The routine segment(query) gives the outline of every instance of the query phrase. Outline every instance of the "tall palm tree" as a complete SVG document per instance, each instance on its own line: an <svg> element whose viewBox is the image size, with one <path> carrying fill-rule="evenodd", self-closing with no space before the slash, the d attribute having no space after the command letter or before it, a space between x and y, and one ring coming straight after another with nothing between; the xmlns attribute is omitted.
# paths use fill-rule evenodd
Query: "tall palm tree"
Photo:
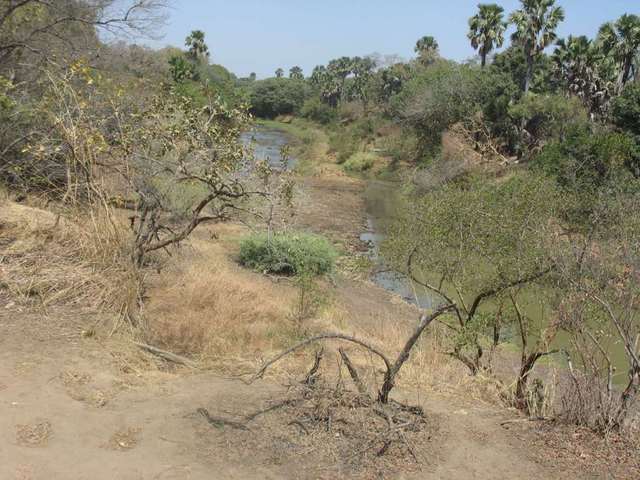
<svg viewBox="0 0 640 480"><path fill-rule="evenodd" d="M426 64L432 63L434 59L438 57L439 53L438 54L439 47L438 43L433 36L424 36L416 42L416 45L414 51L418 54L418 58L421 63Z"/></svg>
<svg viewBox="0 0 640 480"><path fill-rule="evenodd" d="M624 14L614 23L608 23L603 25L600 29L598 37L598 43L606 54L610 55L618 63L619 69L618 88L622 89L629 80L632 80L637 73L638 66L637 61L640 50L640 18L636 15Z"/></svg>
<svg viewBox="0 0 640 480"><path fill-rule="evenodd" d="M478 13L469 19L469 29L468 36L474 49L478 49L481 60L482 69L486 64L486 59L488 55L494 48L503 46L504 40L504 33L508 24L504 20L504 9L500 6L496 4L478 4Z"/></svg>
<svg viewBox="0 0 640 480"><path fill-rule="evenodd" d="M517 27L512 36L512 42L522 46L526 56L527 65L524 88L525 94L529 91L532 78L535 58L543 52L545 48L552 44L557 38L556 31L557 27L564 19L564 10L560 7L555 5L555 0L521 0L522 8L512 13L508 20Z"/></svg>
<svg viewBox="0 0 640 480"><path fill-rule="evenodd" d="M302 68L298 66L293 66L289 71L289 77L292 79L300 80L304 79L304 76Z"/></svg>
<svg viewBox="0 0 640 480"><path fill-rule="evenodd" d="M552 56L554 76L568 92L580 98L593 114L603 113L615 89L615 75L610 58L605 56L595 42L584 36L575 37L570 35L567 39L562 39L557 42L557 46Z"/></svg>
<svg viewBox="0 0 640 480"><path fill-rule="evenodd" d="M189 47L188 54L194 61L198 61L201 59L209 59L209 51L208 47L205 42L205 35L203 31L199 30L195 30L186 38L185 45Z"/></svg>

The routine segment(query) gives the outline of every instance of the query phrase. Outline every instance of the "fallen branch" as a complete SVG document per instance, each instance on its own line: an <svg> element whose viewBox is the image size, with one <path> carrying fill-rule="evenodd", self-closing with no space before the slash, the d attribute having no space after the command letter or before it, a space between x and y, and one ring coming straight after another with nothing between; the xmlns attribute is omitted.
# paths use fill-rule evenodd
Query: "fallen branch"
<svg viewBox="0 0 640 480"><path fill-rule="evenodd" d="M169 352L147 344L136 342L132 342L137 346L142 349L163 359L174 363L186 366L192 368L197 368L197 365L195 363L188 359L179 355Z"/></svg>
<svg viewBox="0 0 640 480"><path fill-rule="evenodd" d="M230 427L242 430L250 430L245 424L236 421L220 418L222 417L214 417L210 415L208 411L204 408L198 408L196 412L202 415L209 424L217 428L222 429L226 425L230 426Z"/></svg>
<svg viewBox="0 0 640 480"><path fill-rule="evenodd" d="M324 340L333 339L337 339L347 341L361 346L382 359L388 371L391 367L391 362L386 355L382 353L375 347L364 341L351 336L341 334L329 333L312 337L301 342L281 353L271 360L266 363L246 384L250 384L262 377L268 368L279 361L286 356L312 343Z"/></svg>

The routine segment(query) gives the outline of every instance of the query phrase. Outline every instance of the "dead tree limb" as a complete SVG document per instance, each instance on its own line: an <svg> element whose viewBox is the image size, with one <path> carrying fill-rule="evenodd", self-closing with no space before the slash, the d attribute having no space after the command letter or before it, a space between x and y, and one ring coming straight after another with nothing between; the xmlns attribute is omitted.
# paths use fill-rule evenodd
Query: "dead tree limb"
<svg viewBox="0 0 640 480"><path fill-rule="evenodd" d="M197 368L196 364L190 360L186 358L181 356L158 348L147 344L136 342L132 342L137 346L142 349L163 359L174 363L179 364L193 368Z"/></svg>
<svg viewBox="0 0 640 480"><path fill-rule="evenodd" d="M329 333L312 337L301 342L281 353L263 365L261 369L246 383L250 384L262 377L268 368L279 361L286 356L312 343L324 340L334 339L347 341L361 346L382 359L388 371L392 365L388 357L375 347L363 340L347 335L333 333Z"/></svg>

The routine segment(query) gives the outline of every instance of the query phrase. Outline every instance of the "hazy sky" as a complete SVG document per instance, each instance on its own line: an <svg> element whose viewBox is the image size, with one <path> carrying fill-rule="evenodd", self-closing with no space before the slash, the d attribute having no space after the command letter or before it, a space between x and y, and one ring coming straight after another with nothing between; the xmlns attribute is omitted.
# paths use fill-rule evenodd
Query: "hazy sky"
<svg viewBox="0 0 640 480"><path fill-rule="evenodd" d="M398 54L406 58L412 57L416 40L423 35L434 35L439 42L442 56L462 61L474 54L466 37L468 18L475 13L478 0L186 0L175 0L163 40L147 43L159 47L166 45L183 46L184 39L192 29L200 29L205 31L213 62L222 64L241 77L255 71L261 77L272 76L276 68L281 67L288 71L291 66L300 65L307 74L316 65L340 56L361 56L375 52L386 54ZM593 37L602 23L616 18L623 13L640 13L640 0L558 0L566 12L566 19L560 27L560 35L585 34ZM516 0L498 0L508 13L517 8L520 3Z"/></svg>

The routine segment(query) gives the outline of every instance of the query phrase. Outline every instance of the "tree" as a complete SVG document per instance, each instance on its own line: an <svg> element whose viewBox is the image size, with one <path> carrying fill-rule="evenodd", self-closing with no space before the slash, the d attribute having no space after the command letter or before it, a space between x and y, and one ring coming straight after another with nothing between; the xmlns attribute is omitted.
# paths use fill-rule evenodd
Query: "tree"
<svg viewBox="0 0 640 480"><path fill-rule="evenodd" d="M464 363L473 375L490 366L484 362L492 357L484 355L487 348L495 349L500 340L500 333L509 315L515 320L519 295L552 273L554 267L548 260L547 244L551 236L551 222L557 209L555 185L541 176L522 175L497 184L480 177L472 177L460 182L450 182L426 194L407 198L407 206L391 228L383 248L392 266L432 294L435 302L443 301L453 306L449 327L454 333L448 354ZM538 359L550 353L548 345L555 334L553 325L546 331L540 333L540 339L533 350L527 350L527 341L523 342L522 368L520 378L526 379ZM533 333L522 317L515 328L523 329L527 339ZM485 342L484 332L494 331L492 345ZM513 310L507 305L500 307L504 303L513 304Z"/></svg>
<svg viewBox="0 0 640 480"><path fill-rule="evenodd" d="M619 91L637 74L638 66L638 55L640 52L640 18L636 15L624 14L614 23L608 23L603 25L600 29L598 37L598 43L607 55L611 55L617 64L619 69L618 84Z"/></svg>
<svg viewBox="0 0 640 480"><path fill-rule="evenodd" d="M175 55L169 59L170 71L171 76L172 80L176 83L181 83L186 80L190 80L194 78L195 72L193 64L185 59L182 55Z"/></svg>
<svg viewBox="0 0 640 480"><path fill-rule="evenodd" d="M185 39L185 45L189 48L188 53L189 57L195 62L208 61L209 57L209 49L205 42L205 34L200 30L195 30Z"/></svg>
<svg viewBox="0 0 640 480"><path fill-rule="evenodd" d="M289 78L297 80L303 80L304 76L302 68L298 66L293 66L289 71Z"/></svg>
<svg viewBox="0 0 640 480"><path fill-rule="evenodd" d="M431 63L438 58L439 54L439 47L438 43L433 36L424 36L417 41L414 50L418 54L418 59L423 65L427 65Z"/></svg>
<svg viewBox="0 0 640 480"><path fill-rule="evenodd" d="M478 49L481 60L482 69L486 64L486 60L487 56L494 48L503 46L504 40L504 33L508 24L504 20L504 9L496 4L478 4L479 12L469 20L469 31L468 36L474 49Z"/></svg>
<svg viewBox="0 0 640 480"><path fill-rule="evenodd" d="M558 6L554 6L556 0L521 0L522 8L512 13L509 18L510 23L515 24L516 30L512 36L512 42L522 46L526 57L526 72L524 86L524 93L528 92L531 84L535 59L543 53L544 49L553 43L557 39L556 30L560 22L564 21L564 10Z"/></svg>
<svg viewBox="0 0 640 480"><path fill-rule="evenodd" d="M256 81L257 77L257 74L255 72L251 72L249 76L249 80L253 82Z"/></svg>
<svg viewBox="0 0 640 480"><path fill-rule="evenodd" d="M369 95L368 88L375 67L375 63L370 57L354 57L352 60L351 72L352 70L353 77L351 86L352 96L363 103L365 112L365 116L368 112Z"/></svg>
<svg viewBox="0 0 640 480"><path fill-rule="evenodd" d="M611 63L609 58L602 54L601 50L595 43L584 36L574 37L570 35L566 40L562 39L557 42L557 46L552 57L553 65L553 75L565 90L581 99L592 114L603 114L615 90L615 80Z"/></svg>
<svg viewBox="0 0 640 480"><path fill-rule="evenodd" d="M278 68L275 72L275 73L276 78L282 78L284 75L284 70L282 68Z"/></svg>

